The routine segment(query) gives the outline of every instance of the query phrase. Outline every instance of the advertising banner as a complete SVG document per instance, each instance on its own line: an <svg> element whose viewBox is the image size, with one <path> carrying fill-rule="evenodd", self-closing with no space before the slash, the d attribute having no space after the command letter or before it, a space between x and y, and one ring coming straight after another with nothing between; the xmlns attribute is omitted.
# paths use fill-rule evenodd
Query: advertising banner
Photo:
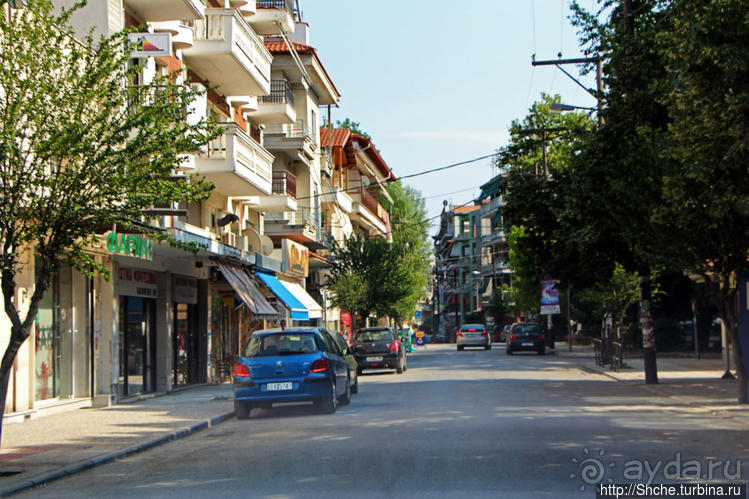
<svg viewBox="0 0 749 499"><path fill-rule="evenodd" d="M544 315L549 314L560 314L561 312L559 300L559 292L556 288L558 281L541 281L541 301L540 314Z"/></svg>
<svg viewBox="0 0 749 499"><path fill-rule="evenodd" d="M170 57L172 54L172 42L170 33L152 33L145 32L141 33L132 33L128 34L128 40L136 45L134 51L130 56L134 58L157 57Z"/></svg>
<svg viewBox="0 0 749 499"><path fill-rule="evenodd" d="M283 259L282 264L282 270L287 273L296 275L300 277L308 277L309 251L305 246L288 239L282 239L282 246Z"/></svg>

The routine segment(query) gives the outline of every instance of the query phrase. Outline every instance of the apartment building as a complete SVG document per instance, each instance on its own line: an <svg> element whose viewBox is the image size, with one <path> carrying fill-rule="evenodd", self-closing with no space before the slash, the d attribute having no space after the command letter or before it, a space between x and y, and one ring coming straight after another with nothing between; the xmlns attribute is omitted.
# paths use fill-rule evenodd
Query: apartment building
<svg viewBox="0 0 749 499"><path fill-rule="evenodd" d="M297 2L273 0L105 0L89 3L71 20L79 34L109 35L126 27L143 26L143 33L169 33L171 55L131 59L140 69L136 85L147 84L158 74L173 74L176 82L204 93L190 108L190 121L213 117L225 131L202 150L175 165L172 175L199 174L216 185L209 199L186 206L163 206L157 223L178 241L197 244L201 248L195 255L163 244L157 245L136 234L101 233L101 244L90 252L111 271L112 279L88 279L71 268L63 268L42 302L34 332L19 354L8 396L6 418L24 418L46 409L105 404L143 393L168 391L183 385L227 379L233 360L252 331L283 323L306 323L323 319L320 304L305 291L310 255L322 240L320 214L314 233L295 224L321 205L321 151L318 128L319 107L337 102L340 96L313 50L306 47L306 25L301 24L300 41L291 40L301 22ZM18 276L19 291L28 293L33 283L33 256L29 256L28 270ZM301 119L309 136L283 136L275 130L296 130ZM136 257L120 249L122 240L143 247ZM301 51L284 54L276 39ZM73 0L55 0L56 5L71 5Z"/></svg>

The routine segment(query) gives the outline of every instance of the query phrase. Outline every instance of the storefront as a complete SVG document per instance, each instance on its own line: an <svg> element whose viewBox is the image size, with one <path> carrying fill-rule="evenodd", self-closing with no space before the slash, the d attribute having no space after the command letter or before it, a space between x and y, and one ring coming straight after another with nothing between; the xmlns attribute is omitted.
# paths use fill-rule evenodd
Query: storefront
<svg viewBox="0 0 749 499"><path fill-rule="evenodd" d="M118 347L119 359L118 393L121 397L156 391L156 367L157 341L156 311L158 292L157 274L154 272L125 267L120 267L118 271L119 317Z"/></svg>
<svg viewBox="0 0 749 499"><path fill-rule="evenodd" d="M200 327L200 315L198 292L198 279L186 276L172 275L173 339L172 382L174 386L178 386L203 382L205 377L201 375L205 370L201 369L202 351L202 345Z"/></svg>

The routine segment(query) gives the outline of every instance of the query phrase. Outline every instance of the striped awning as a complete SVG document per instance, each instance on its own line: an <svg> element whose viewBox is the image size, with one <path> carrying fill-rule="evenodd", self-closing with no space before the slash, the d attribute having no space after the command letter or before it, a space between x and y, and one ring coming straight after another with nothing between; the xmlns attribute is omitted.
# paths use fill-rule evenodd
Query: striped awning
<svg viewBox="0 0 749 499"><path fill-rule="evenodd" d="M278 313L274 307L266 300L262 294L253 283L249 275L242 267L224 262L219 262L218 265L221 272L224 277L234 290L236 294L242 301L258 319L278 319Z"/></svg>
<svg viewBox="0 0 749 499"><path fill-rule="evenodd" d="M257 275L284 304L289 309L291 319L301 320L305 320L309 319L308 309L273 275L262 272L258 272Z"/></svg>

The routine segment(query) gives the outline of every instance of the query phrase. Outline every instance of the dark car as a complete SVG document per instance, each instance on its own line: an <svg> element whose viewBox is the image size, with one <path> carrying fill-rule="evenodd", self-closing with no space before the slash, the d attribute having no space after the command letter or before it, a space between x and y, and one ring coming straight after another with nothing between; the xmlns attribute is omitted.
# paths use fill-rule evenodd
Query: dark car
<svg viewBox="0 0 749 499"><path fill-rule="evenodd" d="M388 368L395 369L398 374L402 374L407 368L405 350L396 337L391 327L372 327L357 330L354 338L353 349L353 354L357 361L359 374L365 369L371 369Z"/></svg>
<svg viewBox="0 0 749 499"><path fill-rule="evenodd" d="M234 367L233 376L234 406L237 419L247 419L254 408L271 408L275 402L288 402L311 401L324 413L334 413L339 403L343 405L350 403L351 384L348 365L332 336L322 328L312 327L259 330L253 333L243 349Z"/></svg>
<svg viewBox="0 0 749 499"><path fill-rule="evenodd" d="M347 342L340 332L333 332L331 335L340 349L345 360L349 367L351 387L351 393L354 394L358 393L358 364Z"/></svg>
<svg viewBox="0 0 749 499"><path fill-rule="evenodd" d="M538 324L532 323L516 323L511 326L506 343L506 352L510 355L517 351L535 351L540 355L545 355L545 344L544 337Z"/></svg>

